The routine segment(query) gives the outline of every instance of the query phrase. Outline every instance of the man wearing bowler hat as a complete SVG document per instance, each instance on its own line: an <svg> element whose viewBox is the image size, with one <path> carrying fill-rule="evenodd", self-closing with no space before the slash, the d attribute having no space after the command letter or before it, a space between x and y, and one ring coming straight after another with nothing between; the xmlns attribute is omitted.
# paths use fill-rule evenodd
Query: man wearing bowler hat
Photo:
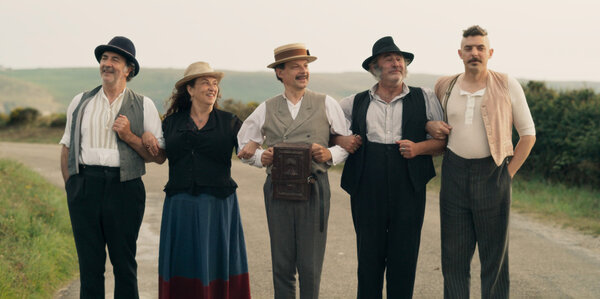
<svg viewBox="0 0 600 299"><path fill-rule="evenodd" d="M275 298L295 298L296 272L300 285L300 298L318 298L321 274L326 242L330 194L327 170L330 166L344 161L348 153L338 146L328 147L330 134L349 135L343 112L338 103L329 96L308 90L309 75L308 64L318 58L311 55L303 44L289 44L274 49L275 61L267 67L275 69L276 78L284 84L284 92L260 104L257 108L244 122L238 134L238 139L240 151L238 155L246 163L259 167L267 166L267 177L264 186L265 203L270 237ZM271 171L273 167L273 146L278 143L310 143L311 165L311 175L314 180L309 200L288 200L274 197ZM267 147L266 151L258 147L264 143Z"/></svg>
<svg viewBox="0 0 600 299"><path fill-rule="evenodd" d="M355 136L335 138L338 143L351 153L344 166L341 183L342 188L350 194L352 215L357 238L358 270L358 298L382 298L383 274L386 273L387 298L412 298L425 204L426 183L435 175L431 155L441 151L445 145L443 140L430 139L425 130L427 120L442 120L442 111L437 98L431 90L408 86L403 81L407 74L407 66L414 60L414 54L400 50L390 36L379 39L373 46L372 55L363 62L362 67L373 75L378 82L368 90L344 98L340 103Z"/></svg>
<svg viewBox="0 0 600 299"><path fill-rule="evenodd" d="M116 36L108 44L96 47L95 56L100 65L101 85L91 90L76 95L68 107L65 131L60 143L64 145L61 152L61 171L64 178L70 216L79 262L81 287L80 298L104 298L104 278L106 254L105 246L108 250L115 278L114 298L138 298L136 251L136 242L145 207L145 190L141 177L145 172L145 162L165 162L154 156L142 145L141 136L146 130L156 135L160 146L164 148L160 118L152 100L136 93L126 87L126 83L138 74L139 66L134 45L128 38Z"/></svg>

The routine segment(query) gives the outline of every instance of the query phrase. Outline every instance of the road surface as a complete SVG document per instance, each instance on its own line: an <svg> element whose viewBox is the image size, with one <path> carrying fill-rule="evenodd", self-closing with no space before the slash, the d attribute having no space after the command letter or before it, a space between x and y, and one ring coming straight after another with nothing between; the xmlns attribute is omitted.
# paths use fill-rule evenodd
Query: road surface
<svg viewBox="0 0 600 299"><path fill-rule="evenodd" d="M525 216L513 212L511 216L510 249L511 298L600 298L600 240L571 230L562 229L537 222ZM273 298L273 293L269 243L262 191L265 175L264 170L245 165L235 160L232 167L232 174L239 186L238 195L247 247L252 297L257 298ZM328 240L321 284L321 298L356 298L356 260L355 237L352 223L348 196L339 186L340 174L332 171L330 178L332 188L331 211L329 222ZM157 269L159 233L162 207L164 196L162 189L167 180L168 169L166 163L161 166L154 164L148 165L147 173L143 178L147 191L146 210L138 242L138 273L141 298L157 298ZM443 298L443 282L440 266L440 251L439 214L437 193L429 193L428 197L414 294L414 298ZM53 145L0 142L0 156L18 160L41 174L51 182L60 187L64 187L59 167L60 146ZM74 280L57 292L55 298L67 299L78 298L78 279ZM478 257L475 255L472 265L472 298L480 298ZM112 298L113 280L109 262L107 262L106 289L106 298Z"/></svg>

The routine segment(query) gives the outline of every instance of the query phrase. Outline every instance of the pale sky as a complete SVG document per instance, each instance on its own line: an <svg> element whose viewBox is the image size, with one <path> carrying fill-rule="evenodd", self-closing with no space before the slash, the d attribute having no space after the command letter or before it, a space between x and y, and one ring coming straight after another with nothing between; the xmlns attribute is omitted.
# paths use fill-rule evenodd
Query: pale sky
<svg viewBox="0 0 600 299"><path fill-rule="evenodd" d="M76 0L0 0L0 65L9 68L97 67L93 52L96 46L107 43L114 35L127 36L134 42L141 68L183 68L195 61L208 61L215 69L243 71L267 71L266 66L273 61L273 48L288 43L303 42L318 60L311 64L311 72L328 72L363 71L360 65L370 55L373 43L382 36L391 35L401 50L415 53L415 59L408 70L414 73L447 74L462 72L463 66L457 54L463 29L477 23L488 31L494 54L489 63L490 68L520 78L541 80L600 81L600 2L596 0L512 0L476 1L464 0L364 1L344 0L298 1L276 0L260 1L144 0L98 1Z"/></svg>

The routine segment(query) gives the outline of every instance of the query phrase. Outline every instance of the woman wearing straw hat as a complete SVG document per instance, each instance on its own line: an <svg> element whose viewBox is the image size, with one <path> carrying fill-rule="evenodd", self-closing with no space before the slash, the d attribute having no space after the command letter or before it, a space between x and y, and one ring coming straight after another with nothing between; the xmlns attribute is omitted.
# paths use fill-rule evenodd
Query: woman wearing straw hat
<svg viewBox="0 0 600 299"><path fill-rule="evenodd" d="M220 96L219 83L223 76L223 72L216 72L205 62L195 62L187 68L183 78L176 83L163 124L166 156L169 161L169 180L165 188L166 195L161 224L159 258L159 298L250 298L249 280L245 244L236 193L237 185L231 177L231 157L233 148L237 146L236 137L242 122L234 114L216 109L216 100ZM145 135L144 142L154 153L159 154L152 135Z"/></svg>

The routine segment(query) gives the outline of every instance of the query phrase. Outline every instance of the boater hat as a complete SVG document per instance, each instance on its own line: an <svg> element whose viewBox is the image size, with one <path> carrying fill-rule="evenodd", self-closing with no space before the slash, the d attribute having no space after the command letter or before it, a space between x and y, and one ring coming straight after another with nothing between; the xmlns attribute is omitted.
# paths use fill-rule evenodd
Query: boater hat
<svg viewBox="0 0 600 299"><path fill-rule="evenodd" d="M216 78L219 82L224 76L224 72L218 72L214 71L207 62L200 61L190 64L184 73L184 77L178 81L175 85L176 88L178 88L186 83L199 77L207 76Z"/></svg>
<svg viewBox="0 0 600 299"><path fill-rule="evenodd" d="M402 55L406 60L407 66L411 63L415 56L411 53L401 51L395 44L392 37L387 36L382 38L375 42L372 49L372 55L363 62L362 66L365 70L369 71L369 65L371 61L379 55L385 53L396 53Z"/></svg>
<svg viewBox="0 0 600 299"><path fill-rule="evenodd" d="M275 61L267 66L269 68L274 68L279 64L294 60L301 59L306 59L309 63L315 61L318 57L311 56L309 51L304 44L300 43L295 43L284 45L279 47L274 50L274 55Z"/></svg>
<svg viewBox="0 0 600 299"><path fill-rule="evenodd" d="M125 37L121 36L117 36L111 39L107 45L101 45L95 48L95 55L99 63L103 53L107 51L111 51L119 54L125 57L129 61L133 62L135 66L134 75L135 77L138 73L140 68L138 62L135 57L136 52L135 47L131 40Z"/></svg>

